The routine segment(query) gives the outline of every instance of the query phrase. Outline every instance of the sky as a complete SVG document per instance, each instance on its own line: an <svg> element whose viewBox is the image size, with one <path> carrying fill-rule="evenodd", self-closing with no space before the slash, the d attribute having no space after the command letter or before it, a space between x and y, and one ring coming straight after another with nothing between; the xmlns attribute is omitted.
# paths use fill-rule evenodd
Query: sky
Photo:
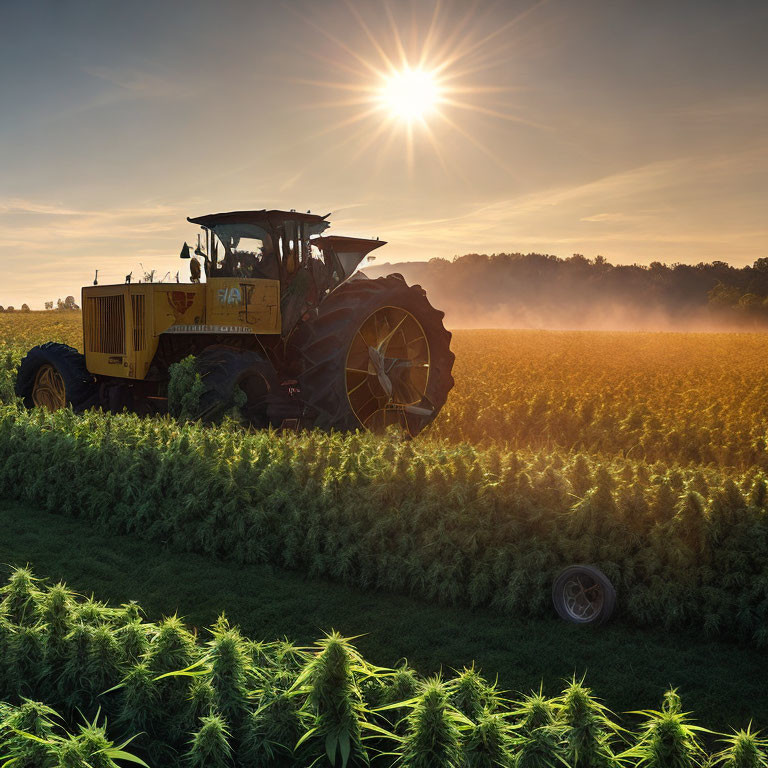
<svg viewBox="0 0 768 768"><path fill-rule="evenodd" d="M158 277L188 268L177 256L185 239L193 244L198 230L185 218L222 210L282 208L331 214L332 232L387 240L378 262L451 257L470 252L528 252L601 254L614 263L726 261L740 267L768 254L768 4L755 0L552 0L541 2L462 0L287 0L283 2L167 0L0 0L0 304L38 307L94 281L109 284L154 268ZM417 119L402 118L385 96L389 79L407 70L424 72L434 80L436 103Z"/></svg>

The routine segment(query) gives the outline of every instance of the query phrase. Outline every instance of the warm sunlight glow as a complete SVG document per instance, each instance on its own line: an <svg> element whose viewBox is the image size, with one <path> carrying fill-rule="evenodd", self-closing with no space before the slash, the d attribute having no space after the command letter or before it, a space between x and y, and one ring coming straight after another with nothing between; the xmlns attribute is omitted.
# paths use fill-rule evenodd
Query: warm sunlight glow
<svg viewBox="0 0 768 768"><path fill-rule="evenodd" d="M296 81L315 88L315 92L338 91L338 98L312 101L311 107L335 118L316 136L338 132L340 140L327 151L339 158L344 147L346 162L352 164L375 146L376 173L388 166L393 153L404 156L409 174L413 173L417 157L430 150L447 176L456 173L457 154L445 152L448 140L455 149L456 135L488 158L496 169L511 170L476 134L483 123L506 121L539 129L543 127L515 113L519 109L508 97L516 88L508 82L482 82L487 77L492 78L494 68L507 61L505 50L510 47L509 33L531 9L512 16L506 23L489 27L487 18L482 24L471 9L458 17L446 11L442 0L433 0L429 16L421 14L408 29L398 24L389 0L374 4L383 11L367 22L357 10L357 4L347 0L348 8L360 31L359 37L349 28L340 37L307 17L307 21L329 43L327 53L315 53L322 69L334 71L334 79ZM534 0L536 7L547 0ZM472 128L464 124L472 120Z"/></svg>
<svg viewBox="0 0 768 768"><path fill-rule="evenodd" d="M389 77L382 90L382 100L387 108L395 115L406 120L412 120L422 118L431 111L439 100L439 90L436 80L431 73L420 70L406 69Z"/></svg>

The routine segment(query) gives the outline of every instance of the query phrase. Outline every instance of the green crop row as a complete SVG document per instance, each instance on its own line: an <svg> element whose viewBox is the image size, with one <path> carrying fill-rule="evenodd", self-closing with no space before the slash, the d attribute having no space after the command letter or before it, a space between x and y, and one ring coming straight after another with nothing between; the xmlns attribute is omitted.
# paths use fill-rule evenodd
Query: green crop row
<svg viewBox="0 0 768 768"><path fill-rule="evenodd" d="M695 768L722 764L723 768L766 768L765 741L749 729L725 737L694 726L674 690L665 693L661 710L632 713L623 723L595 699L582 680L569 680L561 696L547 699L540 691L512 700L471 666L446 678L423 679L405 663L396 669L377 668L362 657L348 640L333 633L306 649L287 642L255 642L245 637L223 617L199 636L175 616L150 624L135 604L114 607L75 594L64 585L37 581L28 569L16 569L0 591L0 702L0 746L0 760L17 768L113 768L127 763L160 766L289 768L367 766L414 768L631 768Z"/></svg>
<svg viewBox="0 0 768 768"><path fill-rule="evenodd" d="M455 384L442 411L427 431L432 438L483 445L497 444L513 448L560 449L690 465L711 463L745 470L757 465L768 472L768 433L762 416L768 408L768 336L764 333L645 333L488 330L455 330L451 344L457 358L454 367ZM0 316L0 402L12 402L16 364L31 346L48 340L61 341L80 348L83 343L80 312L38 312Z"/></svg>
<svg viewBox="0 0 768 768"><path fill-rule="evenodd" d="M757 468L741 474L714 468L679 468L624 459L595 459L581 454L553 451L525 452L353 434L246 432L230 424L215 428L122 414L29 411L6 405L0 409L0 493L53 513L82 517L112 531L161 541L174 548L244 563L268 563L361 587L415 595L437 601L495 608L510 615L540 615L551 611L550 586L559 569L573 563L594 563L606 573L618 590L618 613L638 624L699 629L710 635L732 636L764 646L768 643L768 494L765 474Z"/></svg>

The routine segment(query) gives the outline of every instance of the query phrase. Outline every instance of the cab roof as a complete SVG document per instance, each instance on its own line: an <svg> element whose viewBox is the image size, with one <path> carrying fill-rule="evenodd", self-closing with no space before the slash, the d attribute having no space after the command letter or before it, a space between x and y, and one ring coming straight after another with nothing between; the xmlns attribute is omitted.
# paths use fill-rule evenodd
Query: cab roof
<svg viewBox="0 0 768 768"><path fill-rule="evenodd" d="M287 220L297 221L309 224L320 224L325 222L330 213L324 216L310 213L301 213L296 211L270 210L237 211L209 214L193 218L188 217L187 221L210 229L218 225L229 224L250 224L260 226L278 227Z"/></svg>

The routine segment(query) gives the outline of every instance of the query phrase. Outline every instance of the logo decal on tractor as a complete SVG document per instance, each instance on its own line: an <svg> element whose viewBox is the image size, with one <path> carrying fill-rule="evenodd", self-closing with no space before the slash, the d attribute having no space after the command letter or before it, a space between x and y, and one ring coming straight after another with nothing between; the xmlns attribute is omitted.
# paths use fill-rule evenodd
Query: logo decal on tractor
<svg viewBox="0 0 768 768"><path fill-rule="evenodd" d="M219 303L224 305L229 304L241 304L242 298L240 287L234 286L228 287L219 289L217 293Z"/></svg>
<svg viewBox="0 0 768 768"><path fill-rule="evenodd" d="M183 315L191 307L194 302L196 294L194 292L172 291L167 293L168 301L176 317Z"/></svg>

